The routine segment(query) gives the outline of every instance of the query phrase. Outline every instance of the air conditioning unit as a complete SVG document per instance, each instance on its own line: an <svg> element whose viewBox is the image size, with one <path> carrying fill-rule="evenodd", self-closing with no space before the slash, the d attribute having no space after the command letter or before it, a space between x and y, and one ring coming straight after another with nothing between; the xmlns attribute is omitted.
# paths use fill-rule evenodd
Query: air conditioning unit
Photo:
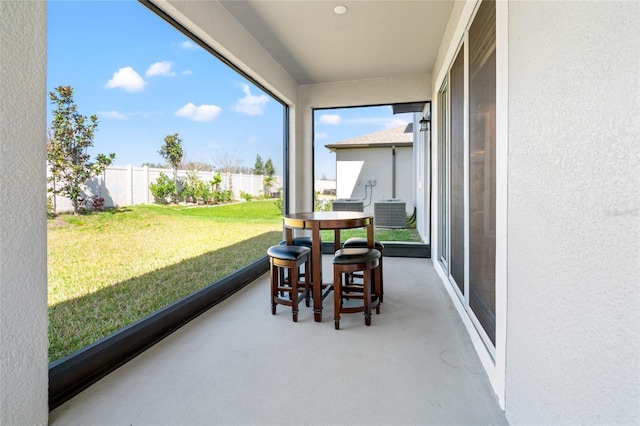
<svg viewBox="0 0 640 426"><path fill-rule="evenodd" d="M363 200L353 199L337 199L333 201L332 208L333 211L350 211L363 212L364 207Z"/></svg>
<svg viewBox="0 0 640 426"><path fill-rule="evenodd" d="M406 228L406 203L401 199L383 199L374 203L374 223L376 227L387 228Z"/></svg>

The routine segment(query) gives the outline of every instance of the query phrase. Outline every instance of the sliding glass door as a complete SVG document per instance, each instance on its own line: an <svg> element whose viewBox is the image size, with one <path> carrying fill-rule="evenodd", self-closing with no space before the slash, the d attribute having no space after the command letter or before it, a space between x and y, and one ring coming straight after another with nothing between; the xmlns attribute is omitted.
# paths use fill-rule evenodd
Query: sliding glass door
<svg viewBox="0 0 640 426"><path fill-rule="evenodd" d="M439 259L466 310L489 348L495 346L495 288L496 214L496 68L495 2L485 0L481 4L459 50L452 63L447 77L439 94L439 101L438 182L439 199L438 222Z"/></svg>

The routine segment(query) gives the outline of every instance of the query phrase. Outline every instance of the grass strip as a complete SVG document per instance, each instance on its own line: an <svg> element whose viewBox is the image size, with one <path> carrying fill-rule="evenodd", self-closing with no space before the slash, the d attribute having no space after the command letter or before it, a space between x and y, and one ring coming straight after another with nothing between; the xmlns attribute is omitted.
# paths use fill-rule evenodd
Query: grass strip
<svg viewBox="0 0 640 426"><path fill-rule="evenodd" d="M282 218L273 201L255 201L239 205L189 208L173 206L138 206L83 216L60 216L48 222L48 292L49 314L49 361L57 360L150 314L233 272L265 254L268 247L279 242L282 237Z"/></svg>

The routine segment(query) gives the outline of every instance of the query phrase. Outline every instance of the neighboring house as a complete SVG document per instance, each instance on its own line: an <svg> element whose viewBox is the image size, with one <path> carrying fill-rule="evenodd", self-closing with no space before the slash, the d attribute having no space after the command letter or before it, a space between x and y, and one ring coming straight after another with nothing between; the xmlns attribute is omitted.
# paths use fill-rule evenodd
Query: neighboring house
<svg viewBox="0 0 640 426"><path fill-rule="evenodd" d="M337 199L355 199L363 201L364 211L374 212L374 202L385 199L401 199L405 202L407 213L411 213L414 207L413 176L413 123L403 125L326 145L324 146L336 154Z"/></svg>
<svg viewBox="0 0 640 426"><path fill-rule="evenodd" d="M284 206L288 213L313 209L313 109L429 101L431 129L414 139L417 228L431 247L433 265L465 328L510 424L640 424L640 118L639 110L640 88L640 2L626 1L463 1L349 2L349 15L335 16L333 2L189 1L157 0L142 2L199 41L274 94L286 110L287 167ZM0 1L0 424L44 424L48 423L46 180L45 176L47 12L46 1ZM468 368L439 354L453 372ZM478 13L485 4L495 8L495 15ZM477 316L478 308L493 310L492 315ZM425 340L434 326L424 324Z"/></svg>

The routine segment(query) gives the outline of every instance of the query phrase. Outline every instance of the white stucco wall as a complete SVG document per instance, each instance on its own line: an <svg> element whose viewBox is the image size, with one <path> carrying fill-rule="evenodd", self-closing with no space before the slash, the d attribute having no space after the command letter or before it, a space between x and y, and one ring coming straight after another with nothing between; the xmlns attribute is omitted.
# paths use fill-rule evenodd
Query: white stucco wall
<svg viewBox="0 0 640 426"><path fill-rule="evenodd" d="M396 198L403 199L406 204L407 213L413 212L413 151L411 147L396 147L396 171L395 196L393 196L392 167L392 147L387 147L376 148L338 149L336 157L337 190L336 194L337 198L352 198L364 200L364 212L374 212L374 203L382 199ZM366 187L368 182L376 180L376 185L372 187Z"/></svg>
<svg viewBox="0 0 640 426"><path fill-rule="evenodd" d="M604 1L600 2L509 2L508 103L509 107L508 242L508 313L507 332L506 414L510 424L640 424L640 3Z"/></svg>
<svg viewBox="0 0 640 426"><path fill-rule="evenodd" d="M41 1L0 1L0 425L25 425L46 424L48 417L47 393L48 385L47 332L46 221L45 139L46 133L46 3Z"/></svg>

